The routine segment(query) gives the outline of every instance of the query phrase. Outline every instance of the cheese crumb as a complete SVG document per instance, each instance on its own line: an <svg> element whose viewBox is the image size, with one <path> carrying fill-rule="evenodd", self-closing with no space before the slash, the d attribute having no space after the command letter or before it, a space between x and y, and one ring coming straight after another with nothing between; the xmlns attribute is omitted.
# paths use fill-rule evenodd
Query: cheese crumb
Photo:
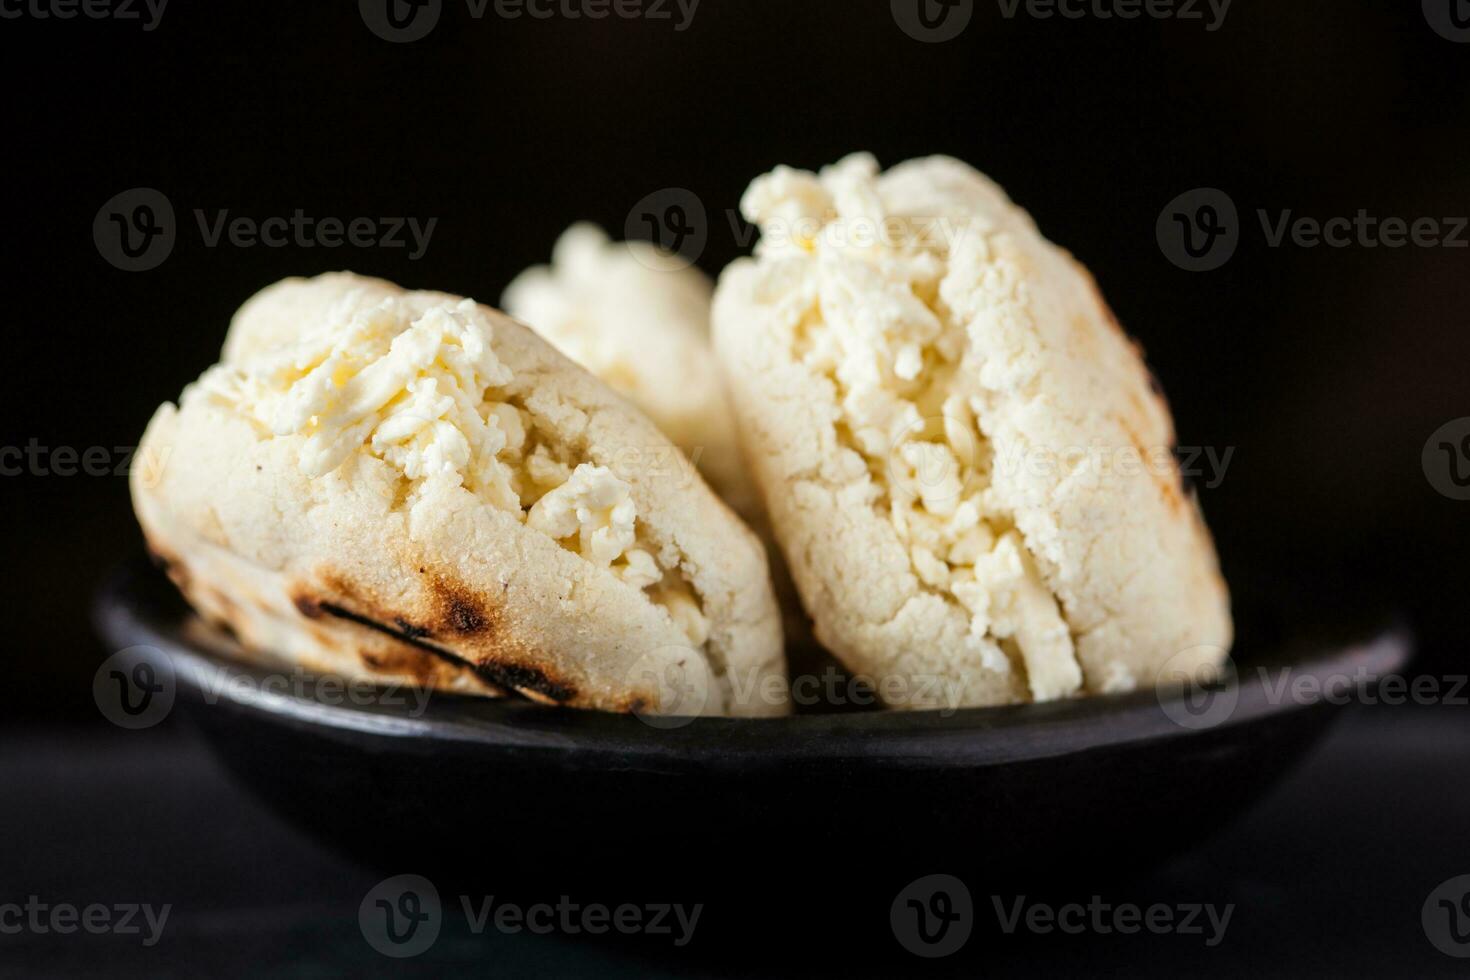
<svg viewBox="0 0 1470 980"><path fill-rule="evenodd" d="M472 299L415 307L398 296L374 300L352 291L290 343L213 367L186 397L209 397L230 403L273 436L303 436L299 465L308 476L319 477L337 470L356 453L367 453L395 467L410 484L409 505L425 498L422 489L431 484L465 488L500 510L511 512L597 566L610 569L626 583L643 590L663 582L664 574L650 553L638 547L637 514L630 487L605 468L583 463L573 468L555 458L544 444L528 447L528 418L513 404L495 395L514 378L492 349L493 324ZM521 501L545 490L527 512Z"/></svg>
<svg viewBox="0 0 1470 980"><path fill-rule="evenodd" d="M833 380L849 446L864 458L863 469L878 489L875 497L908 553L913 573L924 585L963 607L970 615L970 636L991 664L1006 665L1001 646L1018 651L1036 701L1066 697L1080 689L1082 678L1067 623L1008 514L990 495L991 450L975 419L975 409L960 362L966 347L965 320L941 300L949 266L949 239L929 226L938 218L890 208L883 196L877 162L868 154L856 154L816 175L783 167L754 181L741 203L746 218L762 228L758 248L765 300L793 304L796 352L808 366Z"/></svg>

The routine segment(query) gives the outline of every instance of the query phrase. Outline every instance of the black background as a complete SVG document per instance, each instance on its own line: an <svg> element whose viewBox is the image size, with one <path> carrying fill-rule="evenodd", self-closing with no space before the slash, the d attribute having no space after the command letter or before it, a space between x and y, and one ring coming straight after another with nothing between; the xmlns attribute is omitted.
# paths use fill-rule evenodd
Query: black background
<svg viewBox="0 0 1470 980"><path fill-rule="evenodd" d="M471 18L462 0L447 0L438 28L417 43L389 44L368 31L353 2L170 4L155 31L121 20L0 19L7 342L0 446L125 446L135 443L152 411L215 359L231 311L255 290L282 276L345 268L494 301L517 270L545 259L556 236L573 219L593 219L619 236L635 202L665 187L689 187L708 207L710 240L699 262L712 275L742 250L725 217L750 179L780 162L814 168L861 148L887 163L942 151L984 169L1093 269L1124 324L1142 341L1175 406L1182 444L1236 450L1222 484L1200 491L1228 570L1241 577L1266 568L1306 584L1332 569L1409 612L1422 637L1422 669L1446 673L1461 664L1468 505L1438 495L1421 471L1420 449L1441 423L1470 413L1469 249L1268 248L1254 213L1439 217L1470 214L1470 49L1430 30L1418 3L1237 0L1219 31L1197 22L1007 19L987 0L959 39L936 45L908 38L883 0L705 0L684 32L673 21ZM141 549L122 477L2 477L8 654L24 695L8 699L3 725L44 719L97 724L89 683L102 651L87 623L88 596L108 567ZM193 211L263 219L301 209L313 217L437 217L427 254L412 262L404 248L205 247ZM1244 229L1236 258L1215 273L1177 270L1155 244L1155 219L1172 197L1200 185L1224 188L1240 207ZM111 267L93 244L92 219L111 196L140 185L164 192L177 212L178 244L159 268L131 274Z"/></svg>
<svg viewBox="0 0 1470 980"><path fill-rule="evenodd" d="M742 250L726 218L751 178L782 162L812 169L864 148L884 162L948 152L988 172L1087 265L1167 386L1183 445L1235 450L1222 483L1199 492L1236 587L1337 588L1407 614L1421 639L1417 673L1463 674L1470 505L1437 494L1420 466L1425 440L1446 421L1470 415L1470 248L1268 248L1255 213L1417 219L1470 215L1470 47L1436 35L1417 0L1236 0L1219 31L1194 22L1004 18L995 0L974 0L974 20L955 41L922 44L900 30L887 0L702 0L687 31L666 20L474 19L454 0L425 40L393 45L372 34L352 0L173 0L152 32L135 20L0 18L0 115L5 293L0 447L126 447L136 443L150 414L215 360L231 312L253 292L278 278L344 268L493 301L518 270L543 260L567 223L590 218L619 236L637 202L668 187L693 190L710 217L701 266L713 275ZM9 693L0 723L0 894L178 901L180 916L160 961L116 937L95 944L26 936L0 943L0 973L230 973L272 964L305 975L379 971L357 934L353 910L372 878L286 830L172 725L140 736L111 729L91 701L92 674L107 651L88 623L88 601L108 569L142 550L122 476L0 476ZM1420 713L1364 708L1256 815L1141 886L1142 897L1241 902L1239 938L1213 960L1182 944L1058 940L976 951L956 972L1162 972L1187 961L1198 975L1447 972L1464 963L1434 954L1420 935L1418 903L1445 876L1466 873L1463 707ZM414 262L403 248L205 247L194 214L438 219L426 255ZM1170 200L1198 186L1225 189L1242 214L1242 245L1223 269L1194 275L1172 266L1157 246L1154 223ZM466 974L693 972L682 962L493 937L493 946L462 938L440 944L451 968ZM114 194L155 187L173 203L179 239L166 261L148 272L120 272L101 256L92 221ZM814 936L806 954L837 975L839 947L880 973L919 966L873 956L893 944L879 936ZM753 973L747 960L719 957L707 972ZM820 816L794 814L794 829L807 832ZM455 971L421 962L425 976Z"/></svg>

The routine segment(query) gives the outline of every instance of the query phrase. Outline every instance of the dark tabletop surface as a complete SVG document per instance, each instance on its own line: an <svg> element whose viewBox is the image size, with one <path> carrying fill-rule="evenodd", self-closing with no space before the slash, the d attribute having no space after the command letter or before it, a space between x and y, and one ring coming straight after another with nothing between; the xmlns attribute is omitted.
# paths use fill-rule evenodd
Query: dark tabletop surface
<svg viewBox="0 0 1470 980"><path fill-rule="evenodd" d="M795 961L756 934L733 951L675 947L666 940L618 944L565 936L474 931L457 904L446 899L442 931L430 950L408 961L385 958L369 946L358 924L358 905L382 876L337 858L282 822L232 782L189 729L169 723L147 732L19 730L0 736L0 930L8 923L2 903L88 906L170 906L155 943L142 913L137 934L67 934L29 928L0 934L0 976L239 975L268 971L283 976L354 975L401 972L440 976L746 976L791 972L806 975L913 972L1043 975L1307 975L1418 976L1470 974L1470 962L1440 953L1426 934L1420 912L1437 886L1470 870L1470 716L1462 706L1431 708L1354 707L1291 778L1231 830L1158 872L1099 897L1110 905L1235 906L1220 942L1207 947L1208 935L1109 934L979 935L957 956L929 961L904 954L891 934L816 935ZM991 896L970 882L977 917L996 918Z"/></svg>

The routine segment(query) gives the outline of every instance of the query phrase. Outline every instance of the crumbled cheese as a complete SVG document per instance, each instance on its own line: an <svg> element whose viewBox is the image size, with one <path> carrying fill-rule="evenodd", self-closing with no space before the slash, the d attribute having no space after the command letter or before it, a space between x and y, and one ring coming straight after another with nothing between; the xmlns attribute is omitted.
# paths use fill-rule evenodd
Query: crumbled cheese
<svg viewBox="0 0 1470 980"><path fill-rule="evenodd" d="M616 477L606 468L583 464L576 468L567 482L543 496L530 510L527 525L557 539L579 535L581 553L596 564L607 566L636 541L634 530L635 507L631 499L628 485Z"/></svg>
<svg viewBox="0 0 1470 980"><path fill-rule="evenodd" d="M757 254L764 272L762 296L800 305L797 351L807 365L833 379L849 445L863 456L869 476L884 491L876 497L905 546L915 575L928 587L950 597L970 614L972 638L990 649L1007 640L1020 652L1036 700L1064 697L1080 688L1081 675L1066 622L1008 515L988 494L991 450L975 420L975 405L959 367L966 346L965 323L940 299L950 263L946 238L912 233L928 216L888 212L874 158L860 153L814 175L782 167L754 182L741 203L746 218L762 228Z"/></svg>
<svg viewBox="0 0 1470 980"><path fill-rule="evenodd" d="M526 270L507 287L501 303L509 314L527 324L559 350L633 402L674 442L689 452L702 448L709 453L733 452L725 441L734 439L716 363L706 344L712 286L703 274L679 258L643 241L613 242L598 226L582 223L571 226L556 243L551 264Z"/></svg>
<svg viewBox="0 0 1470 980"><path fill-rule="evenodd" d="M513 379L492 349L493 324L473 301L446 302L416 310L396 297L368 303L356 293L345 296L319 322L306 326L294 343L209 370L197 386L198 396L226 400L275 436L304 436L299 465L316 478L336 470L355 453L365 452L393 466L412 484L411 505L426 498L419 491L430 482L464 487L495 507L510 512L636 588L646 589L662 582L665 575L649 552L637 547L637 513L629 485L604 468L584 463L573 469L540 444L527 451L528 420L517 407L494 396ZM526 514L522 496L536 500Z"/></svg>

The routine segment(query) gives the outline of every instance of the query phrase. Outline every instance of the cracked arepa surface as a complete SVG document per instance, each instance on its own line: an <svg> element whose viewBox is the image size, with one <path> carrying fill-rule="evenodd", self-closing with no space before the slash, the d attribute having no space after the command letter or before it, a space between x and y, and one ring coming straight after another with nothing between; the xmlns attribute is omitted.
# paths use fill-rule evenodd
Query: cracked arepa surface
<svg viewBox="0 0 1470 980"><path fill-rule="evenodd" d="M550 264L528 269L514 279L502 297L502 308L639 407L692 460L719 495L755 530L767 550L773 584L781 611L789 661L795 669L810 669L814 642L809 623L770 530L748 466L739 447L734 419L709 333L713 285L705 275L678 256L641 241L613 242L595 225L582 223L571 226L557 241Z"/></svg>
<svg viewBox="0 0 1470 980"><path fill-rule="evenodd" d="M501 303L504 310L635 404L690 458L722 498L747 520L755 518L757 496L738 447L735 426L708 333L713 286L707 276L678 256L641 241L613 242L597 226L581 222L567 229L554 246L551 264L525 269L505 290Z"/></svg>
<svg viewBox="0 0 1470 980"><path fill-rule="evenodd" d="M154 415L142 444L164 462L153 479L134 479L135 508L151 545L197 610L234 630L245 646L349 677L398 679L491 695L513 690L534 699L585 707L720 714L770 714L783 712L779 623L760 544L699 479L668 463L678 452L642 414L522 325L472 301L343 274L280 282L252 298L235 317L222 361Z"/></svg>
<svg viewBox="0 0 1470 980"><path fill-rule="evenodd" d="M742 202L743 215L762 229L754 258L737 261L720 277L713 328L744 443L779 540L820 640L852 669L875 680L884 699L897 706L987 705L1123 690L1156 681L1161 668L1208 672L1232 643L1229 604L1210 536L1173 460L1173 422L1139 351L1121 330L1086 269L1047 240L995 184L960 161L939 157L910 161L882 174L872 156L857 154L816 174L783 167L753 182Z"/></svg>

